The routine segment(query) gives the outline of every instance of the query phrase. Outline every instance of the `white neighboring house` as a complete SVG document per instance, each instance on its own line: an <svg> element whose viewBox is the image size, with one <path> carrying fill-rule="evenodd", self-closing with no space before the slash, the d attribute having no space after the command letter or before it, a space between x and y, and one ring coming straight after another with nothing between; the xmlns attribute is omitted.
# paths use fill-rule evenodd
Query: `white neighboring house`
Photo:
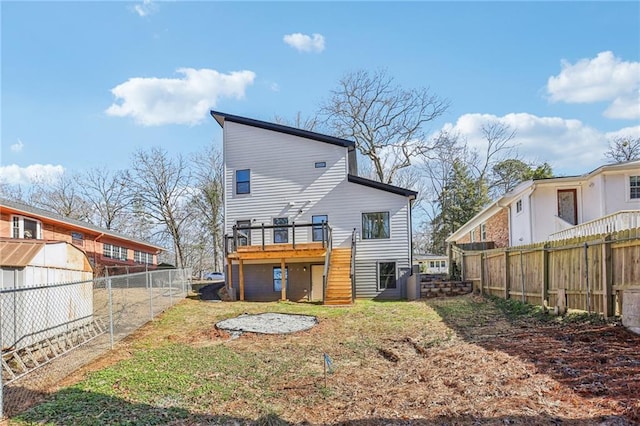
<svg viewBox="0 0 640 426"><path fill-rule="evenodd" d="M468 243L468 233L506 209L508 213L509 246L515 246L574 237L599 234L640 227L640 160L605 165L583 175L576 176L524 181L511 191L495 201L447 238L447 242L460 244Z"/></svg>
<svg viewBox="0 0 640 426"><path fill-rule="evenodd" d="M224 186L227 283L241 299L261 301L279 299L321 301L328 304L352 303L353 298L382 298L395 299L404 297L405 281L411 273L411 206L417 192L358 177L354 142L317 133L214 111L210 114L223 129Z"/></svg>
<svg viewBox="0 0 640 426"><path fill-rule="evenodd" d="M419 255L414 253L414 264L420 265L420 272L424 274L448 274L448 257L445 255L425 254Z"/></svg>

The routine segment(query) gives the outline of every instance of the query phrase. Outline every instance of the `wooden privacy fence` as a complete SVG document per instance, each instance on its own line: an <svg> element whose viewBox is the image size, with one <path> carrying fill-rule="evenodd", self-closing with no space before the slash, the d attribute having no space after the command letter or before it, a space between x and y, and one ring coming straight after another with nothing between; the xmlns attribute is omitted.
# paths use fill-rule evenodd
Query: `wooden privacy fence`
<svg viewBox="0 0 640 426"><path fill-rule="evenodd" d="M522 246L480 251L464 251L455 246L452 247L452 259L461 270L463 280L473 281L475 289L487 294L504 298L516 298L527 303L541 305L546 301L549 306L558 306L558 295L566 295L566 307L600 313L606 316L620 315L624 288L640 287L640 228L618 232Z"/></svg>

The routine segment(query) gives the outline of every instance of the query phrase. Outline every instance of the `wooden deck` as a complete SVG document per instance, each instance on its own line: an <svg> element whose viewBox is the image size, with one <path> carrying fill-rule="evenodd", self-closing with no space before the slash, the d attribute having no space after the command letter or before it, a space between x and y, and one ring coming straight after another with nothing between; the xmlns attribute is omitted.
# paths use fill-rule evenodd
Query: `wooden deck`
<svg viewBox="0 0 640 426"><path fill-rule="evenodd" d="M322 243L298 243L293 248L293 244L279 244L265 245L264 248L260 245L243 246L238 247L237 251L229 254L227 259L240 260L282 259L311 258L324 257L327 251L326 247L323 248Z"/></svg>

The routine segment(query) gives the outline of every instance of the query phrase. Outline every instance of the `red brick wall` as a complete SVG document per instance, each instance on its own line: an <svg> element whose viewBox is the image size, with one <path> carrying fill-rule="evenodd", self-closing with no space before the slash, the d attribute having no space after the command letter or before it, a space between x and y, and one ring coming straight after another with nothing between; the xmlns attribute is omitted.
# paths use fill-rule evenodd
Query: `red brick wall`
<svg viewBox="0 0 640 426"><path fill-rule="evenodd" d="M473 229L475 237L474 242L487 241L493 241L496 248L507 247L509 244L509 232L508 209L501 209L501 210L489 218L485 223L486 238L483 240L481 237L481 226L479 225ZM460 238L456 240L457 244L471 243L470 232L468 232Z"/></svg>

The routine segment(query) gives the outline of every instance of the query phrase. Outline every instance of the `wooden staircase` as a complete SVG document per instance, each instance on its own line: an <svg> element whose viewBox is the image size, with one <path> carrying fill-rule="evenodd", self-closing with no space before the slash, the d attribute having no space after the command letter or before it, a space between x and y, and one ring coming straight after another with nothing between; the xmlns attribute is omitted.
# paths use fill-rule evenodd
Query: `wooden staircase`
<svg viewBox="0 0 640 426"><path fill-rule="evenodd" d="M352 303L352 289L350 273L351 263L351 248L341 249L333 249L330 256L330 262L327 283L326 295L324 305L347 305Z"/></svg>

